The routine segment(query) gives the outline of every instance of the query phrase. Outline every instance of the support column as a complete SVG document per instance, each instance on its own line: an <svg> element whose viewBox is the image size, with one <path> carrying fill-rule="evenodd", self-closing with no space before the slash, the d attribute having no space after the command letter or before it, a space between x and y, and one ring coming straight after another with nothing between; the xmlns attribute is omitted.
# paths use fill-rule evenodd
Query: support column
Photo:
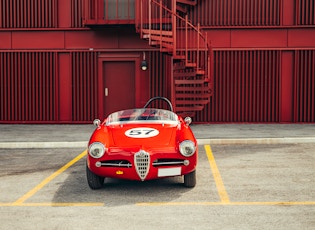
<svg viewBox="0 0 315 230"><path fill-rule="evenodd" d="M294 96L293 94L294 68L294 55L293 51L283 51L282 53L281 72L280 93L280 122L292 122L293 120L293 100Z"/></svg>
<svg viewBox="0 0 315 230"><path fill-rule="evenodd" d="M67 121L67 122L72 120L72 84L70 62L71 58L69 53L60 53L59 56L59 109L59 120L60 122Z"/></svg>

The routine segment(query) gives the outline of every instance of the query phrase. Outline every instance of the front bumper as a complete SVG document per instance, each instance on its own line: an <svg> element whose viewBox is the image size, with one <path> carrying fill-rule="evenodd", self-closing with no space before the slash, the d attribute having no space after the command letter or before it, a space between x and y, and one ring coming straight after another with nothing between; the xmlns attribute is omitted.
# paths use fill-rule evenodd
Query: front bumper
<svg viewBox="0 0 315 230"><path fill-rule="evenodd" d="M197 152L192 156L187 158L183 156L179 153L152 153L142 150L140 150L127 156L126 154L108 155L105 156L100 159L95 159L89 156L88 157L88 166L92 172L100 176L105 177L124 179L133 180L139 180L143 181L166 177L178 176L185 175L195 170L197 162Z"/></svg>

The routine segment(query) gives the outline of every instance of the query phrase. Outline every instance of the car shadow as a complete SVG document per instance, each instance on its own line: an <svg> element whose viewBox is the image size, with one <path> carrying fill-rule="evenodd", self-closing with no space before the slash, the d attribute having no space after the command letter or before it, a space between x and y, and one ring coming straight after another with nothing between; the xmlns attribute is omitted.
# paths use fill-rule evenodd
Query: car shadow
<svg viewBox="0 0 315 230"><path fill-rule="evenodd" d="M146 181L137 181L121 180L109 178L105 178L105 183L101 189L95 190L90 189L87 183L85 168L85 163L86 159L84 158L79 161L65 172L68 174L66 179L58 185L59 187L55 193L53 199L53 203L104 203L105 206L119 206L131 204L151 202L169 202L180 199L185 194L193 189L184 187L182 177L175 177Z"/></svg>

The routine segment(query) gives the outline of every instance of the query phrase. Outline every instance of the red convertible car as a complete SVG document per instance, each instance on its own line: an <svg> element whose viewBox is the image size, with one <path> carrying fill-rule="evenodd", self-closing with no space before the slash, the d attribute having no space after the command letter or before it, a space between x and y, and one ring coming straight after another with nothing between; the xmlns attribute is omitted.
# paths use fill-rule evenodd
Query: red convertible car
<svg viewBox="0 0 315 230"><path fill-rule="evenodd" d="M149 100L143 108L125 110L112 113L102 122L97 119L93 122L97 127L89 140L86 170L88 184L91 189L98 189L103 187L105 177L142 181L169 177L180 176L184 176L184 185L187 187L194 187L196 183L197 147L197 142L189 125L192 119L188 117L184 119L173 112L173 108L169 100L163 97L156 97ZM169 110L152 108L150 106L154 100L161 100L166 102L169 106Z"/></svg>

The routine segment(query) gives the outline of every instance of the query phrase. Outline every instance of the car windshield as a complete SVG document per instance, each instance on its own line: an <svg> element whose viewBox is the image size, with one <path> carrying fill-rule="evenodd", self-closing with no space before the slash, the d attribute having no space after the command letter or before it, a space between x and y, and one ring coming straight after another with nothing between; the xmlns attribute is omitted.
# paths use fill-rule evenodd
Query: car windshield
<svg viewBox="0 0 315 230"><path fill-rule="evenodd" d="M141 108L143 109L133 109L120 111L113 113L109 115L107 121L107 125L112 124L119 123L132 123L130 122L139 123L145 122L162 123L166 123L175 124L178 122L178 118L176 114L170 111L161 109L145 108Z"/></svg>

